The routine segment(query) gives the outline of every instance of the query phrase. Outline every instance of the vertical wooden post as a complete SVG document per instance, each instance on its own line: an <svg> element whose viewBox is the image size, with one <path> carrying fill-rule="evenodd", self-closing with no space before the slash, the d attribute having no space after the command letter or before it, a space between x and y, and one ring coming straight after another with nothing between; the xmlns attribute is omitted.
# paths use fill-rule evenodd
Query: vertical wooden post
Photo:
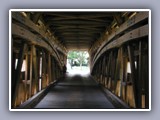
<svg viewBox="0 0 160 120"><path fill-rule="evenodd" d="M126 94L127 96L127 83L126 85L127 79L127 61L128 61L126 56L125 55L126 53L124 47L122 47L122 53L121 51L122 57L121 55L122 59L121 62L122 72L122 76L121 80L122 78L121 83L122 87L121 88L122 99L126 101L126 96L127 98ZM122 89L123 87L123 91Z"/></svg>
<svg viewBox="0 0 160 120"><path fill-rule="evenodd" d="M54 82L55 78L55 69L54 58L52 56L51 61L51 65L52 77L52 82Z"/></svg>
<svg viewBox="0 0 160 120"><path fill-rule="evenodd" d="M123 61L124 63L123 54L123 46L119 49L121 49L120 56L120 96L122 99L122 86L123 88L122 84L124 80L124 68Z"/></svg>
<svg viewBox="0 0 160 120"><path fill-rule="evenodd" d="M38 84L39 88L38 86L40 92L42 88L42 66L41 68L42 63L41 58L42 58L41 51L39 48L37 55L37 64L38 62L37 66L38 76L39 86Z"/></svg>
<svg viewBox="0 0 160 120"><path fill-rule="evenodd" d="M103 72L103 56L102 58L101 56L99 65L100 67L100 74L99 78L100 80L100 84L102 84L102 80Z"/></svg>
<svg viewBox="0 0 160 120"><path fill-rule="evenodd" d="M15 103L18 92L20 79L22 65L24 57L25 49L26 51L27 44L24 43L21 48L19 52L18 60L16 72L15 70L15 81L16 81L14 85L12 86L14 86L12 90L13 91L12 96L12 103L13 107L15 107Z"/></svg>
<svg viewBox="0 0 160 120"><path fill-rule="evenodd" d="M58 65L57 66L57 80L59 77L60 73L60 69Z"/></svg>
<svg viewBox="0 0 160 120"><path fill-rule="evenodd" d="M54 60L55 66L55 78L57 81L57 65L56 60Z"/></svg>
<svg viewBox="0 0 160 120"><path fill-rule="evenodd" d="M107 63L107 55L106 54L104 55L105 57L103 69L103 76L104 74L103 78L103 83L105 88L106 84L106 75Z"/></svg>
<svg viewBox="0 0 160 120"><path fill-rule="evenodd" d="M14 92L16 82L15 77L16 70L15 67L16 57L16 53L13 52L12 57L12 79L11 83L12 85L12 89L11 94L12 92L12 99L13 97L13 90Z"/></svg>
<svg viewBox="0 0 160 120"><path fill-rule="evenodd" d="M99 77L98 79L99 74L99 70L98 61L96 64L96 74L95 72L96 78L97 83L98 81Z"/></svg>
<svg viewBox="0 0 160 120"><path fill-rule="evenodd" d="M136 97L137 108L141 108L142 106L142 81L141 83L142 79L142 43L140 40L139 45L139 55L138 66L137 64L138 68L138 71L139 69L138 74L138 81L136 82L137 84L136 83L137 89L137 99Z"/></svg>
<svg viewBox="0 0 160 120"><path fill-rule="evenodd" d="M108 87L107 83L108 75L108 69L109 65L108 67L109 63L108 65L109 60L109 56L108 54L106 58L106 62L105 75L105 87L107 88Z"/></svg>
<svg viewBox="0 0 160 120"><path fill-rule="evenodd" d="M102 71L102 57L100 57L99 66L99 82L101 85L101 81Z"/></svg>
<svg viewBox="0 0 160 120"><path fill-rule="evenodd" d="M52 79L51 76L51 57L49 52L48 55L48 73L49 83L49 85L52 80L50 79Z"/></svg>
<svg viewBox="0 0 160 120"><path fill-rule="evenodd" d="M96 73L97 69L97 64L95 64L92 74L94 75L94 78L97 82L97 73L96 75L97 71Z"/></svg>
<svg viewBox="0 0 160 120"><path fill-rule="evenodd" d="M114 86L115 79L114 81L115 78L114 77L116 66L116 61L115 54L116 56L115 50L112 55L113 55L111 62L112 67L111 68L111 90L114 94L115 91Z"/></svg>
<svg viewBox="0 0 160 120"><path fill-rule="evenodd" d="M112 50L109 55L108 65L107 74L107 85L109 90L110 88L110 84L111 80L110 82L111 76L111 66L112 54Z"/></svg>
<svg viewBox="0 0 160 120"><path fill-rule="evenodd" d="M120 62L121 52L121 48L119 48L118 51L117 55L117 59L115 63L116 64L115 73L114 82L114 86L115 94L116 92L117 96L119 91L117 89L117 94L116 91L118 83L119 78L120 79L119 75L120 77Z"/></svg>
<svg viewBox="0 0 160 120"><path fill-rule="evenodd" d="M105 87L105 83L106 73L106 57L107 59L106 55L104 55L103 64L102 69L103 67L103 71L102 82Z"/></svg>
<svg viewBox="0 0 160 120"><path fill-rule="evenodd" d="M37 58L36 49L34 45L32 45L33 53L33 66L34 74L34 78L32 83L34 91L33 90L33 94L37 93L39 85L38 77L37 66Z"/></svg>
<svg viewBox="0 0 160 120"><path fill-rule="evenodd" d="M129 45L128 45L127 49L128 47L128 52L130 64L131 66L131 77L133 85L134 99L134 101L137 97L136 89L135 85L136 81L135 66L135 63L133 53L132 47ZM135 101L135 107L137 107L137 103Z"/></svg>
<svg viewBox="0 0 160 120"><path fill-rule="evenodd" d="M101 74L100 79L101 81L100 82L103 86L103 80L104 68L104 60L105 56L104 56L100 59L102 59L101 62L102 60L101 65Z"/></svg>
<svg viewBox="0 0 160 120"><path fill-rule="evenodd" d="M127 96L127 83L126 85L127 81L127 62L128 60L126 56L125 55L123 63L124 69L123 73L124 83L125 87L124 88L124 92L125 96L124 94L124 100L126 100ZM125 52L125 54L126 54L126 53Z"/></svg>
<svg viewBox="0 0 160 120"><path fill-rule="evenodd" d="M26 60L25 67L25 86L24 91L25 89L24 96L24 100L27 100L27 87L28 73L28 48L26 48L26 55L25 62Z"/></svg>
<svg viewBox="0 0 160 120"><path fill-rule="evenodd" d="M149 94L152 94L150 93L149 92L149 64L148 51L148 40L146 44L145 42L147 48L147 52L145 56L144 57L144 62L145 60L144 65L144 73L145 87L145 108L149 108ZM150 57L151 57L151 56L150 55ZM150 69L151 69L151 68L150 67Z"/></svg>
<svg viewBox="0 0 160 120"><path fill-rule="evenodd" d="M46 52L42 51L42 88L43 90L46 86L46 62L45 53Z"/></svg>
<svg viewBox="0 0 160 120"><path fill-rule="evenodd" d="M99 74L100 71L99 60L96 62L97 66L97 72L96 70L97 73L96 74L97 82L99 82L99 76L100 72Z"/></svg>
<svg viewBox="0 0 160 120"><path fill-rule="evenodd" d="M33 47L31 45L30 58L30 82L29 93L29 97L33 96L32 95L32 91L33 87L32 88L32 83L33 75L32 77L33 73Z"/></svg>

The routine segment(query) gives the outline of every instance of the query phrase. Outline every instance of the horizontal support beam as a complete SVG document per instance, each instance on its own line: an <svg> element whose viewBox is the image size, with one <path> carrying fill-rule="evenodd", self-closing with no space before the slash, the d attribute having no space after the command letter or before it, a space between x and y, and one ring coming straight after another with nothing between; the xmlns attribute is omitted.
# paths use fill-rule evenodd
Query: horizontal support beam
<svg viewBox="0 0 160 120"><path fill-rule="evenodd" d="M45 18L46 21L51 20L55 21L64 20L78 20L76 19L81 20L93 21L100 22L106 22L107 18L106 20L99 18L90 18L82 16L78 16L66 17L59 17L55 16L57 17L53 16L55 17L51 16L49 17L48 15L46 19ZM107 21L110 22L110 20Z"/></svg>
<svg viewBox="0 0 160 120"><path fill-rule="evenodd" d="M110 21L109 20L109 24L107 21L100 22L94 21L85 20L81 20L77 19L78 20L57 20L59 21L55 20L47 20L47 24L50 24L48 25L53 24L59 24L63 25L68 24L73 24L71 25L76 24L83 24L86 25L84 24L93 25L91 24L97 25L101 24L106 25L108 23L109 25Z"/></svg>
<svg viewBox="0 0 160 120"><path fill-rule="evenodd" d="M100 30L94 30L88 31L88 29L83 29L79 28L81 29L74 27L76 28L71 28L59 30L56 29L58 28L54 28L54 30L58 32L59 34L59 32L62 33L67 33L65 32L69 33L67 32L73 33L77 33L78 35L78 31L80 33L87 32L89 34L90 33L94 34L92 33L100 33L104 31Z"/></svg>
<svg viewBox="0 0 160 120"><path fill-rule="evenodd" d="M52 26L52 25L49 27L54 29L56 26L56 29L60 30L74 28L84 29L93 30L101 30L102 28L105 29L105 27L104 26L100 27L99 27L92 25L75 25L77 26L73 25L65 25L65 26L60 24L58 25Z"/></svg>
<svg viewBox="0 0 160 120"><path fill-rule="evenodd" d="M64 41L64 43L89 43L92 42L86 39L81 39L79 42L79 39L71 39L67 41Z"/></svg>
<svg viewBox="0 0 160 120"><path fill-rule="evenodd" d="M65 13L61 12L56 12L58 13L54 12L45 12L44 14L46 15L55 16L69 18L75 18L76 16L80 18L97 18L101 17L99 18L105 17L109 17L113 16L113 13L111 12L96 12L98 13L94 12L75 12L77 13L73 12L63 12Z"/></svg>
<svg viewBox="0 0 160 120"><path fill-rule="evenodd" d="M144 37L149 35L149 26L147 25L145 25L141 27L133 30L127 33L119 38L117 38L117 39L113 41L108 44L102 49L101 50L97 56L97 57L93 59L92 68L90 69L93 69L93 67L98 59L99 59L101 55L105 53L107 50L119 47L123 44L127 42L133 41L138 39L139 38Z"/></svg>
<svg viewBox="0 0 160 120"><path fill-rule="evenodd" d="M128 20L119 27L120 28L116 30L118 31L113 31L111 35L108 36L107 40L104 41L97 51L93 59L95 59L99 53L108 43L121 34L126 32L127 30L132 28L138 24L139 23L147 19L148 19L149 13L147 12L143 12L139 13L131 19Z"/></svg>
<svg viewBox="0 0 160 120"><path fill-rule="evenodd" d="M21 12L12 12L12 18L19 22L29 28L27 29L37 33L38 34L44 39L48 41L49 42L51 42L49 43L55 46L56 44L56 43L52 41L54 41L50 36L46 35L45 31L41 29L37 26L36 25L35 23L34 23L29 19L25 17L21 14L19 13ZM67 53L64 49L60 48L59 49L62 53L66 55Z"/></svg>
<svg viewBox="0 0 160 120"><path fill-rule="evenodd" d="M42 47L49 51L56 59L58 61L62 61L59 59L61 58L56 55L58 54L54 52L56 51L47 43L41 38L29 31L24 28L19 26L15 24L12 24L12 35L17 36L21 38L23 38L21 39L29 43ZM60 64L61 67L62 65L62 63L58 63Z"/></svg>

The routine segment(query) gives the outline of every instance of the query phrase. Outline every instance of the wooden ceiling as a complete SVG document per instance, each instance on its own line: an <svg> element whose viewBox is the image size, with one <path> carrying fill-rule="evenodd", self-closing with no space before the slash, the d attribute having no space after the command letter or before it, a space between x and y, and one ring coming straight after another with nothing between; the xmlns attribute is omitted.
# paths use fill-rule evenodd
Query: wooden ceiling
<svg viewBox="0 0 160 120"><path fill-rule="evenodd" d="M60 43L65 46L65 48L69 50L73 49L86 50L90 49L92 45L104 35L115 19L115 15L120 14L122 13L118 12L42 12L41 15L41 17L45 25Z"/></svg>
<svg viewBox="0 0 160 120"><path fill-rule="evenodd" d="M44 21L44 22L55 37L57 40L69 50L70 49L81 49L88 50L96 40L97 40L104 34L105 34L107 28L112 22L114 20L113 13L109 12L43 12L42 17Z"/></svg>

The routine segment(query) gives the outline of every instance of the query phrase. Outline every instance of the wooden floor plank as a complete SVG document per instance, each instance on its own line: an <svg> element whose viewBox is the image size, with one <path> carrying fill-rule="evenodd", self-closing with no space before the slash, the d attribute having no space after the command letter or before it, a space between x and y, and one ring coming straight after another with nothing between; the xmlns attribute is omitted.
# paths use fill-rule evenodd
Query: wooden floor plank
<svg viewBox="0 0 160 120"><path fill-rule="evenodd" d="M114 108L114 106L112 104L106 97L99 86L98 85L90 76L72 75L73 76L68 75L65 79L61 80L57 85L53 87L50 91L35 107L35 108L39 108L64 109L70 109L74 108L81 109L99 109L103 108L106 109L110 108Z"/></svg>

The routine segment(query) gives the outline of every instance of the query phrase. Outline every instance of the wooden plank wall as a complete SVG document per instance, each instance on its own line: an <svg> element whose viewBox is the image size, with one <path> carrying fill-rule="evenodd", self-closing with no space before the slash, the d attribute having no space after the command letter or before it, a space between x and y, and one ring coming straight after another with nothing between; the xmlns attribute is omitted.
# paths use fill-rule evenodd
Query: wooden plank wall
<svg viewBox="0 0 160 120"><path fill-rule="evenodd" d="M18 106L40 91L47 87L48 85L56 80L60 77L62 76L61 68L57 63L56 59L46 50L42 48L37 47L37 46L24 43L18 51L19 52L15 52L13 49L12 66L12 107L14 108ZM22 67L24 63L25 60L25 70L23 73L22 68ZM17 60L18 60L17 67L15 67L16 61ZM41 63L41 68L40 66Z"/></svg>
<svg viewBox="0 0 160 120"><path fill-rule="evenodd" d="M128 43L118 48L106 52L101 59L96 64L95 69L94 67L95 72L92 73L92 74L99 84L100 84L111 91L111 92L117 96L122 100L128 104L131 108L148 108L149 102L149 95L148 88L149 90L148 79L148 51L147 47L143 47L141 46L146 46L148 45L148 41L143 38L143 40L141 40L135 43ZM103 78L104 82L100 80ZM130 68L130 71L128 71L128 68ZM96 74L98 71L98 77L97 74ZM105 62L101 62L104 61L105 59Z"/></svg>
<svg viewBox="0 0 160 120"><path fill-rule="evenodd" d="M11 54L12 52L12 77L11 81L12 91L11 90L12 101L11 99L12 108L15 108L24 102L37 93L45 88L60 77L63 76L62 69L63 64L65 64L67 58L66 54L66 50L62 47L57 45L54 40L53 37L51 37L45 34L45 30L38 27L36 23L36 22L33 21L25 17L19 12L12 12L12 27L11 25L12 31L11 29L12 35L12 41L11 41L13 44ZM25 70L23 72L22 69L24 66ZM16 64L17 61L17 66Z"/></svg>
<svg viewBox="0 0 160 120"><path fill-rule="evenodd" d="M139 13L136 17L135 15L136 20L133 22L131 26L129 25L127 26L130 20L126 21L123 25L122 24L117 32L116 33L118 34L113 33L109 38L108 36L109 42L107 39L102 45L96 52L96 54L94 50L94 54L90 53L91 54L93 59L91 61L91 73L97 82L109 90L132 108L149 108L149 54L148 52L149 50L148 44L149 44L148 38L149 32L149 26L147 21L146 23L148 17L148 13Z"/></svg>

